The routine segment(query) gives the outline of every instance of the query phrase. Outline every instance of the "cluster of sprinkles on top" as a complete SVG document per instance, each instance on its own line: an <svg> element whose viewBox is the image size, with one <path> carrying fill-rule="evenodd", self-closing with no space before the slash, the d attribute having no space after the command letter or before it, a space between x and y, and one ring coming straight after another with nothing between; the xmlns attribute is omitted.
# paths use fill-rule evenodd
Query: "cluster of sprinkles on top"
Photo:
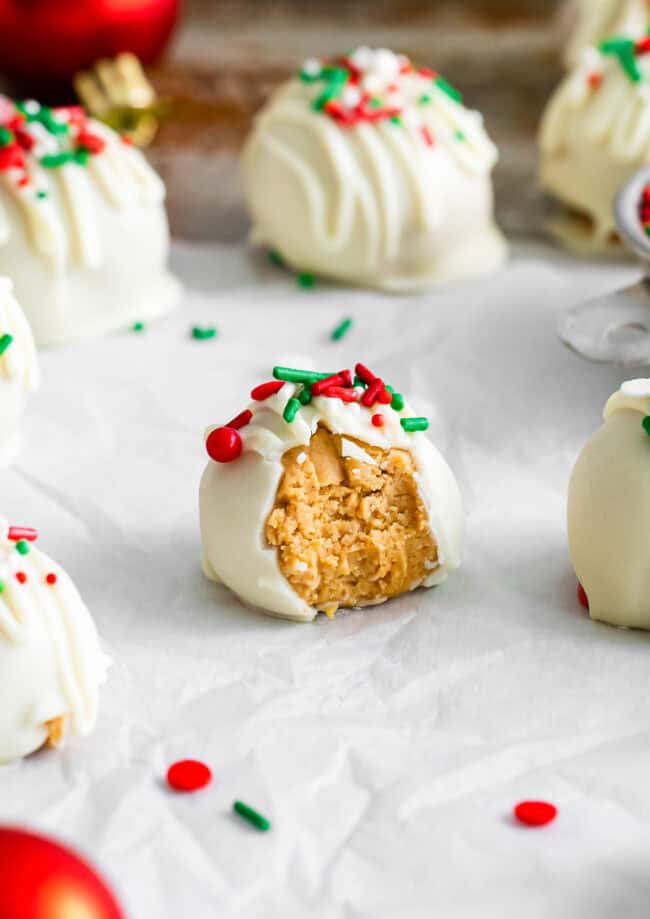
<svg viewBox="0 0 650 919"><path fill-rule="evenodd" d="M8 178L17 189L33 192L36 199L47 198L47 191L40 186L31 166L35 162L45 169L55 169L70 164L85 166L91 157L102 152L106 142L94 132L83 109L78 106L50 108L32 100L15 102L5 96L0 96L0 174Z"/></svg>
<svg viewBox="0 0 650 919"><path fill-rule="evenodd" d="M35 542L39 536L35 529L22 527L9 527L6 538L15 543L15 549L18 554L23 557L29 554L31 550L30 543ZM28 580L27 574L21 570L17 570L14 574L17 581L23 586ZM53 572L48 572L44 579L46 584L53 587L57 582L57 575ZM0 594L4 593L6 585L5 581L0 578Z"/></svg>
<svg viewBox="0 0 650 919"><path fill-rule="evenodd" d="M374 427L382 427L386 421L383 412L389 409L398 413L404 409L404 397L361 363L356 363L354 377L348 368L335 373L319 373L314 371L276 366L272 372L275 379L256 386L251 392L251 399L256 402L262 402L278 393L287 382L296 384L297 388L284 407L283 418L287 424L293 423L302 406L308 405L314 397L334 398L347 403L357 403L372 412L370 421ZM215 428L206 438L206 449L210 458L217 462L226 463L238 458L242 451L242 441L238 431L252 421L253 412L247 409L223 426ZM407 434L427 430L429 425L428 419L424 417L402 417L399 424ZM377 406L382 406L384 411L376 411Z"/></svg>
<svg viewBox="0 0 650 919"><path fill-rule="evenodd" d="M314 85L313 109L330 117L342 127L350 127L365 123L374 124L381 122L417 127L426 145L433 146L435 139L423 116L424 110L433 102L435 93L441 92L458 103L462 103L462 95L436 72L426 67L416 68L406 56L396 54L389 50L361 47L347 55L329 60L310 59L304 62L299 74L302 83ZM456 139L460 141L465 139L462 132L457 132Z"/></svg>
<svg viewBox="0 0 650 919"><path fill-rule="evenodd" d="M598 46L600 53L617 58L621 68L632 83L641 83L644 79L644 74L639 65L639 58L650 53L650 29L648 34L637 40L622 36L616 36L605 39ZM589 84L593 89L598 89L602 85L603 75L598 70L592 70L587 77Z"/></svg>

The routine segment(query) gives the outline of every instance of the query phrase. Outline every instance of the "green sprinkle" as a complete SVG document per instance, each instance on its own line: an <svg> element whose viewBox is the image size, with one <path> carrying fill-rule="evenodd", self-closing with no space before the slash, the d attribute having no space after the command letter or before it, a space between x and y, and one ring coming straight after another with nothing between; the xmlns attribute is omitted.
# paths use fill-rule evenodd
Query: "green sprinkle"
<svg viewBox="0 0 650 919"><path fill-rule="evenodd" d="M455 137L458 141L463 142L466 140L466 134L461 130L457 130L453 133Z"/></svg>
<svg viewBox="0 0 650 919"><path fill-rule="evenodd" d="M323 74L322 69L317 72L311 72L302 68L299 73L299 77L302 82L307 83L313 83L319 80L323 79Z"/></svg>
<svg viewBox="0 0 650 919"><path fill-rule="evenodd" d="M462 94L446 80L443 77L439 76L434 80L435 85L442 91L455 101L462 104L463 99Z"/></svg>
<svg viewBox="0 0 650 919"><path fill-rule="evenodd" d="M631 39L620 37L615 37L604 40L600 45L599 49L603 54L617 57L621 67L632 83L636 83L640 82L642 78L641 72L638 66L635 51L635 42Z"/></svg>
<svg viewBox="0 0 650 919"><path fill-rule="evenodd" d="M283 382L306 383L310 384L318 380L327 378L335 374L331 373L320 373L314 371L290 368L279 366L273 367L273 377L278 380L282 380Z"/></svg>
<svg viewBox="0 0 650 919"><path fill-rule="evenodd" d="M74 160L78 165L83 166L87 165L88 162L91 155L89 150L85 147L81 146L74 151Z"/></svg>
<svg viewBox="0 0 650 919"><path fill-rule="evenodd" d="M420 95L419 100L418 100L421 105L427 105L431 103L432 101L432 97L428 94L424 93Z"/></svg>
<svg viewBox="0 0 650 919"><path fill-rule="evenodd" d="M335 83L341 83L345 84L348 80L348 71L344 68L326 66L321 69L320 77L324 80Z"/></svg>
<svg viewBox="0 0 650 919"><path fill-rule="evenodd" d="M288 423L292 423L294 420L301 406L299 399L295 397L291 397L288 401L283 412L283 418Z"/></svg>
<svg viewBox="0 0 650 919"><path fill-rule="evenodd" d="M141 321L137 321L133 323L132 327L132 331L135 332L142 332L145 328L145 323Z"/></svg>
<svg viewBox="0 0 650 919"><path fill-rule="evenodd" d="M217 335L217 329L213 327L206 327L194 326L191 331L192 338L196 340L205 340L215 338Z"/></svg>
<svg viewBox="0 0 650 919"><path fill-rule="evenodd" d="M271 263L277 266L283 267L285 263L283 258L279 251L274 249L268 250L268 258Z"/></svg>
<svg viewBox="0 0 650 919"><path fill-rule="evenodd" d="M391 403L391 407L396 411L402 411L404 407L404 399L402 394L393 392L392 397Z"/></svg>
<svg viewBox="0 0 650 919"><path fill-rule="evenodd" d="M400 116L395 115L390 117L390 122L398 126L402 126L402 120Z"/></svg>
<svg viewBox="0 0 650 919"><path fill-rule="evenodd" d="M369 101L369 106L372 108L380 108L382 105L382 101L380 98L376 97L372 97Z"/></svg>
<svg viewBox="0 0 650 919"><path fill-rule="evenodd" d="M70 152L62 152L54 154L50 154L43 156L40 160L41 165L45 168L52 169L61 167L71 162L75 161L75 154Z"/></svg>
<svg viewBox="0 0 650 919"><path fill-rule="evenodd" d="M16 544L15 547L19 554L23 556L28 555L30 551L30 547L27 541L23 540L19 540Z"/></svg>
<svg viewBox="0 0 650 919"><path fill-rule="evenodd" d="M14 137L13 132L4 127L0 127L0 146L4 147L8 145L13 141Z"/></svg>
<svg viewBox="0 0 650 919"><path fill-rule="evenodd" d="M308 388L302 388L299 393L297 397L302 405L308 405L312 400L312 394Z"/></svg>
<svg viewBox="0 0 650 919"><path fill-rule="evenodd" d="M347 333L350 329L354 321L350 318L346 318L331 332L331 339L334 341L338 341L342 339Z"/></svg>
<svg viewBox="0 0 650 919"><path fill-rule="evenodd" d="M7 333L0 336L0 357L8 349L14 340L13 336Z"/></svg>
<svg viewBox="0 0 650 919"><path fill-rule="evenodd" d="M356 387L364 387L364 389L366 385L362 379L356 375L355 375L353 379L353 386Z"/></svg>
<svg viewBox="0 0 650 919"><path fill-rule="evenodd" d="M427 430L429 426L428 418L420 417L414 417L410 418L404 418L400 419L400 423L404 431L408 433Z"/></svg>
<svg viewBox="0 0 650 919"><path fill-rule="evenodd" d="M265 832L269 830L271 826L270 821L252 808L240 801L235 801L233 805L233 810L252 825L259 830Z"/></svg>
<svg viewBox="0 0 650 919"><path fill-rule="evenodd" d="M36 192L36 198L42 200L42 199L46 199L48 197L48 193L46 191L40 190Z"/></svg>
<svg viewBox="0 0 650 919"><path fill-rule="evenodd" d="M0 581L0 595L3 591L4 592L5 587L4 582Z"/></svg>
<svg viewBox="0 0 650 919"><path fill-rule="evenodd" d="M396 393L395 392L394 388L391 386L387 384L385 384L385 389L392 394Z"/></svg>
<svg viewBox="0 0 650 919"><path fill-rule="evenodd" d="M313 274L308 272L304 272L297 275L297 282L299 286L305 289L313 288L315 283L315 279Z"/></svg>
<svg viewBox="0 0 650 919"><path fill-rule="evenodd" d="M650 236L650 223L645 226L645 231L646 235Z"/></svg>
<svg viewBox="0 0 650 919"><path fill-rule="evenodd" d="M650 415L644 417L642 422L642 426L648 436L650 436Z"/></svg>

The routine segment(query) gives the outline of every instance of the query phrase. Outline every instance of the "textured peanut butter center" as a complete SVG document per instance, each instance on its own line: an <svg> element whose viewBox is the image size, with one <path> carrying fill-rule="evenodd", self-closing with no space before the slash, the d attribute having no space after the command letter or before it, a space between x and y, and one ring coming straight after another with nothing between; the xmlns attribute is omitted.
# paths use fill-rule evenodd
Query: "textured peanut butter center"
<svg viewBox="0 0 650 919"><path fill-rule="evenodd" d="M339 606L351 607L372 604L397 595L421 583L437 565L437 548L430 531L427 512L418 492L413 458L408 451L395 448L384 450L347 437L332 434L320 425L307 447L296 447L283 456L284 471L265 530L266 542L277 548L280 569L298 595L311 606L332 615ZM357 456L342 456L353 451Z"/></svg>

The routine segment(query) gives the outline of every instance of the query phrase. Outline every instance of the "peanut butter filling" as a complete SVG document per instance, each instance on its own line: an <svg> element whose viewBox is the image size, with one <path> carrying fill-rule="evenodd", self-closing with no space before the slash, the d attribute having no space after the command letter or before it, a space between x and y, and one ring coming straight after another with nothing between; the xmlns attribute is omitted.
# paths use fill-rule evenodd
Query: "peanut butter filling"
<svg viewBox="0 0 650 919"><path fill-rule="evenodd" d="M61 743L63 739L65 728L65 716L59 716L44 723L48 734L45 745L49 747L58 747Z"/></svg>
<svg viewBox="0 0 650 919"><path fill-rule="evenodd" d="M417 586L438 566L438 551L430 530L427 512L420 496L415 478L415 463L409 451L396 448L386 450L331 433L321 425L312 437L308 447L295 447L283 456L284 471L265 530L266 541L277 549L280 569L298 595L311 606L332 616L338 607L358 607L380 602ZM342 456L350 451L357 456Z"/></svg>

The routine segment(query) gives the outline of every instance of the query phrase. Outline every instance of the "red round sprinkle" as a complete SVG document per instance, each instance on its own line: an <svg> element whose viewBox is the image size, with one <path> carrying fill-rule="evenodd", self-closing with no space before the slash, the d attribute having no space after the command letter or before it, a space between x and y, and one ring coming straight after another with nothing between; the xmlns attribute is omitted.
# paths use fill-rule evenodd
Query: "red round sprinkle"
<svg viewBox="0 0 650 919"><path fill-rule="evenodd" d="M45 579L47 584L49 585L53 585L57 583L57 577L55 573L48 573Z"/></svg>
<svg viewBox="0 0 650 919"><path fill-rule="evenodd" d="M273 380L256 386L251 392L251 398L256 401L263 401L275 394L283 387L285 381Z"/></svg>
<svg viewBox="0 0 650 919"><path fill-rule="evenodd" d="M170 766L167 772L167 781L170 787L177 791L186 792L190 792L198 790L206 786L211 782L212 776L210 768L205 764L199 761L189 759L176 762Z"/></svg>
<svg viewBox="0 0 650 919"><path fill-rule="evenodd" d="M18 583L24 584L27 580L27 576L24 572L20 571L16 573L16 579L20 582Z"/></svg>
<svg viewBox="0 0 650 919"><path fill-rule="evenodd" d="M577 589L577 596L580 603L585 609L589 610L589 601L586 592L581 584L579 582Z"/></svg>
<svg viewBox="0 0 650 919"><path fill-rule="evenodd" d="M603 81L603 75L598 72L593 72L588 75L588 83L591 88L595 89L599 88Z"/></svg>
<svg viewBox="0 0 650 919"><path fill-rule="evenodd" d="M384 424L384 416L380 413L372 415L371 420L372 424L376 427L382 427Z"/></svg>
<svg viewBox="0 0 650 919"><path fill-rule="evenodd" d="M553 821L557 814L557 808L551 803L540 801L524 801L519 803L514 807L513 812L515 817L519 822L529 826L543 826Z"/></svg>
<svg viewBox="0 0 650 919"><path fill-rule="evenodd" d="M206 440L206 450L211 459L216 462L225 463L230 462L238 458L242 451L242 442L241 437L235 429L228 427L218 427L209 434Z"/></svg>

